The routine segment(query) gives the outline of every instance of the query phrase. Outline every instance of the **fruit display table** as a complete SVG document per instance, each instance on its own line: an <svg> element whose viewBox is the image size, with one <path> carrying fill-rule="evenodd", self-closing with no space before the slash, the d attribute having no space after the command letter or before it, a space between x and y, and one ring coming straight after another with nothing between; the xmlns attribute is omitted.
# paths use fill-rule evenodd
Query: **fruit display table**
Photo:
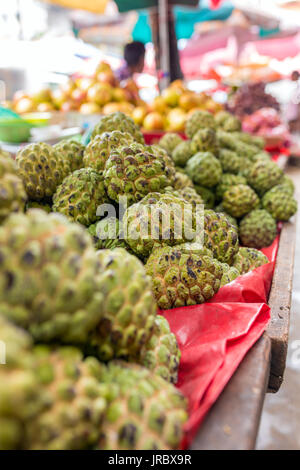
<svg viewBox="0 0 300 470"><path fill-rule="evenodd" d="M296 237L296 220L284 224L281 233L273 280L268 302L271 309L271 320L265 333L248 353L215 404L211 409L192 444L191 449L247 450L254 449L259 426L265 394L265 392L277 392L283 380L288 343L289 325L294 259L294 252ZM300 181L300 173L298 169L297 177Z"/></svg>

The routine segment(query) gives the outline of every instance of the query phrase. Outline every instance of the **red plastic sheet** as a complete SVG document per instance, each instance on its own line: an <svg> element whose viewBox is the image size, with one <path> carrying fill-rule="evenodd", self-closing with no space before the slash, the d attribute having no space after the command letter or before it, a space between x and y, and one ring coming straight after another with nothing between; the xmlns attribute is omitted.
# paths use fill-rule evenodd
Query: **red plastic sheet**
<svg viewBox="0 0 300 470"><path fill-rule="evenodd" d="M182 445L183 449L188 446L195 435L204 417L219 395L248 351L262 334L270 318L270 308L265 304L225 303L222 304L213 303L180 308L160 312L168 319L171 329L176 335L182 355L179 374L178 387L188 399L189 405L189 418L185 428L185 437Z"/></svg>
<svg viewBox="0 0 300 470"><path fill-rule="evenodd" d="M211 301L205 304L160 311L168 320L172 331L176 336L182 354L179 372L178 387L188 399L189 407L189 417L185 430L185 437L182 443L183 448L187 447L191 442L209 409L216 400L246 354L264 332L270 318L270 308L266 304L271 284L279 243L279 233L272 245L262 250L269 259L269 263L239 277L221 288Z"/></svg>

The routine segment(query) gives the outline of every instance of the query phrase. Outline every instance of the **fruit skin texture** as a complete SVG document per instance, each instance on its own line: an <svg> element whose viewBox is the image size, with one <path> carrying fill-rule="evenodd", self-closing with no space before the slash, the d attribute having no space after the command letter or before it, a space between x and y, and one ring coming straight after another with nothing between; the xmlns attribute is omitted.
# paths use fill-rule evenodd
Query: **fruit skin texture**
<svg viewBox="0 0 300 470"><path fill-rule="evenodd" d="M260 251L254 248L240 247L238 252L235 257L233 265L240 273L240 274L244 274L256 268L269 262L268 258Z"/></svg>
<svg viewBox="0 0 300 470"><path fill-rule="evenodd" d="M75 171L83 167L83 157L85 146L79 142L75 140L62 140L52 147L63 157L65 169L65 173L66 175Z"/></svg>
<svg viewBox="0 0 300 470"><path fill-rule="evenodd" d="M290 188L288 188L284 185L275 186L264 195L262 199L262 207L270 213L276 220L281 221L288 221L297 211L297 201L293 197L290 192Z"/></svg>
<svg viewBox="0 0 300 470"><path fill-rule="evenodd" d="M88 342L91 349L100 359L105 361L115 358L127 358L131 356L136 356L142 347L149 339L153 330L157 307L151 289L151 280L146 274L144 266L138 259L121 248L113 250L101 250L97 252L96 259L99 265L99 269L97 277L97 288L103 295L102 314L97 326L91 334Z"/></svg>
<svg viewBox="0 0 300 470"><path fill-rule="evenodd" d="M235 256L239 248L237 228L230 224L225 214L217 213L212 210L206 210L204 214L204 245L212 251L214 258L223 263L232 264Z"/></svg>
<svg viewBox="0 0 300 470"><path fill-rule="evenodd" d="M258 209L253 211L252 211L243 218L240 223L239 229L239 233L240 239L243 245L249 247L257 248L261 248L269 246L274 240L277 234L277 228L275 219L265 210Z"/></svg>
<svg viewBox="0 0 300 470"><path fill-rule="evenodd" d="M210 152L217 156L218 152L218 146L214 129L206 128L203 129L199 129L194 135L192 139L191 146L191 150L194 155L198 152Z"/></svg>
<svg viewBox="0 0 300 470"><path fill-rule="evenodd" d="M164 156L156 154L150 151L144 145L134 143L119 150L113 151L106 163L104 173L104 180L108 195L113 200L118 202L120 196L126 196L128 205L130 205L140 200L148 193L162 190L169 185L169 181L166 172L167 165Z"/></svg>
<svg viewBox="0 0 300 470"><path fill-rule="evenodd" d="M15 163L11 157L7 156L2 156L0 153L0 223L12 212L23 212L27 198L27 196L22 181L17 174L17 168Z"/></svg>
<svg viewBox="0 0 300 470"><path fill-rule="evenodd" d="M213 191L200 185L195 184L194 187L196 191L201 197L203 199L204 203L206 209L211 209L214 207L215 203L215 195Z"/></svg>
<svg viewBox="0 0 300 470"><path fill-rule="evenodd" d="M188 138L192 140L193 137L199 129L207 128L211 129L215 129L216 127L216 123L214 117L211 113L207 111L197 110L187 119L185 128L185 132Z"/></svg>
<svg viewBox="0 0 300 470"><path fill-rule="evenodd" d="M124 215L123 224L125 241L136 255L144 259L148 257L155 246L166 245L174 246L194 239L195 235L195 220L192 206L183 199L168 193L163 194L157 193L151 193L138 203L128 208Z"/></svg>
<svg viewBox="0 0 300 470"><path fill-rule="evenodd" d="M231 132L240 131L241 127L241 121L230 113L222 110L218 113L215 116L216 125L222 129L227 132Z"/></svg>
<svg viewBox="0 0 300 470"><path fill-rule="evenodd" d="M196 209L197 206L201 206L205 204L201 196L197 193L195 189L190 187L186 187L178 190L173 190L172 193L176 196L184 199L185 201L193 206L193 209ZM201 209L201 208L202 207L198 208Z"/></svg>
<svg viewBox="0 0 300 470"><path fill-rule="evenodd" d="M169 182L170 186L174 186L176 170L174 162L171 156L169 156L167 152L164 149L157 145L152 145L148 147L149 151L153 153L156 156L163 159L165 164L165 173Z"/></svg>
<svg viewBox="0 0 300 470"><path fill-rule="evenodd" d="M102 249L113 249L119 247L126 248L126 244L123 238L119 237L121 229L120 222L117 218L113 217L109 217L102 220L97 223L90 226L88 230L93 239L94 245L97 250Z"/></svg>
<svg viewBox="0 0 300 470"><path fill-rule="evenodd" d="M26 204L25 209L26 213L29 209L40 209L48 213L51 213L52 211L52 205L42 202L28 201Z"/></svg>
<svg viewBox="0 0 300 470"><path fill-rule="evenodd" d="M84 166L92 168L96 171L100 172L104 170L105 164L112 150L114 150L121 146L133 143L133 137L127 132L114 131L110 132L105 132L91 140L87 146L84 153L83 160Z"/></svg>
<svg viewBox="0 0 300 470"><path fill-rule="evenodd" d="M166 150L169 155L171 156L174 150L179 144L184 142L183 141L182 139L177 133L173 133L169 132L171 133L167 133L161 137L158 143L159 146Z"/></svg>
<svg viewBox="0 0 300 470"><path fill-rule="evenodd" d="M267 162L263 161L257 161L252 167L248 174L247 180L249 185L259 194L262 195L274 186L278 185L283 176L283 172L277 165L277 164L271 161Z"/></svg>
<svg viewBox="0 0 300 470"><path fill-rule="evenodd" d="M35 374L38 379L38 388L47 394L48 404L38 415L27 424L26 429L25 448L33 450L79 450L88 449L96 445L100 436L102 423L106 406L106 401L103 397L102 387L99 380L102 366L95 357L83 360L82 355L76 348L66 347L51 351L47 346L39 346L34 349L35 367Z"/></svg>
<svg viewBox="0 0 300 470"><path fill-rule="evenodd" d="M91 168L83 168L76 171L65 178L62 183L57 189L53 197L53 211L61 213L68 217L69 220L81 223L82 224L88 226L97 220L97 207L108 201L102 176Z"/></svg>
<svg viewBox="0 0 300 470"><path fill-rule="evenodd" d="M222 167L223 172L226 173L226 172L236 174L241 170L242 161L242 158L237 155L237 153L231 150L224 148L226 149L220 149L218 157Z"/></svg>
<svg viewBox="0 0 300 470"><path fill-rule="evenodd" d="M168 450L178 448L183 435L183 426L187 418L187 404L185 398L173 385L141 366L117 361L113 361L107 366L100 379L104 390L106 384L106 398L108 405L102 428L102 434L98 445L99 449L114 450Z"/></svg>
<svg viewBox="0 0 300 470"><path fill-rule="evenodd" d="M18 152L16 157L16 161L18 168L18 173L22 180L26 191L29 198L33 200L39 201L43 199L52 197L58 186L62 181L66 175L66 171L63 157L53 148L49 145L44 143L35 143L27 146Z"/></svg>
<svg viewBox="0 0 300 470"><path fill-rule="evenodd" d="M291 195L293 195L295 191L295 187L294 183L291 178L287 175L284 175L280 182L280 185L282 185L289 189Z"/></svg>
<svg viewBox="0 0 300 470"><path fill-rule="evenodd" d="M97 289L96 279L98 271L98 266L91 240L86 230L79 225L70 223L62 215L53 213L49 214L37 209L31 209L25 214L12 214L0 228L0 312L13 322L29 331L35 340L41 342L57 341L69 344L85 343L89 332L95 328L100 318L103 301L103 295Z"/></svg>
<svg viewBox="0 0 300 470"><path fill-rule="evenodd" d="M210 188L218 184L221 178L222 174L222 170L221 165L219 161L212 153L208 152L199 152L189 159L186 167L186 171L188 175L193 181L194 183Z"/></svg>
<svg viewBox="0 0 300 470"><path fill-rule="evenodd" d="M189 141L182 141L175 147L172 153L172 157L176 166L184 167L189 159L192 157L193 153L191 146L191 142Z"/></svg>
<svg viewBox="0 0 300 470"><path fill-rule="evenodd" d="M179 171L177 170L175 174L173 187L175 188L173 189L181 189L187 187L193 187L193 183L189 176L184 173L185 172Z"/></svg>
<svg viewBox="0 0 300 470"><path fill-rule="evenodd" d="M230 173L227 173L223 174L219 183L216 188L216 196L218 200L222 200L223 196L227 190L231 188L231 187L239 184L243 184L246 185L247 183L246 178L243 177L243 176L231 174Z"/></svg>
<svg viewBox="0 0 300 470"><path fill-rule="evenodd" d="M106 116L102 117L98 124L95 126L90 139L94 139L97 135L101 135L105 132L111 132L117 130L123 133L129 133L133 138L137 142L143 144L144 140L143 136L141 132L134 122L133 119L121 112L117 111L117 112L110 114Z"/></svg>
<svg viewBox="0 0 300 470"><path fill-rule="evenodd" d="M133 358L135 363L137 362L149 369L157 375L159 375L167 381L175 384L177 382L180 359L181 355L175 335L171 331L168 321L163 317L157 314L155 320L153 333L147 343L142 347L138 357Z"/></svg>
<svg viewBox="0 0 300 470"><path fill-rule="evenodd" d="M158 306L163 309L167 309L189 305L200 304L210 299L219 289L223 272L220 263L209 256L187 251L179 245L178 247L164 247L155 249L150 256L146 264L146 271L152 278L152 287Z"/></svg>
<svg viewBox="0 0 300 470"><path fill-rule="evenodd" d="M223 274L221 280L221 287L227 284L228 284L238 277L240 274L240 273L237 268L236 268L225 263L222 263Z"/></svg>
<svg viewBox="0 0 300 470"><path fill-rule="evenodd" d="M227 212L234 217L239 218L258 207L260 203L259 199L256 193L247 185L239 184L232 187L225 192L223 196L223 201L222 203L225 210Z"/></svg>
<svg viewBox="0 0 300 470"><path fill-rule="evenodd" d="M0 366L0 450L13 450L21 448L25 424L33 418L43 404L43 397L41 392L38 387L38 383L34 374L34 364L31 357L32 341L30 337L26 332L10 323L6 318L0 315L0 340L4 342L6 349L6 364Z"/></svg>

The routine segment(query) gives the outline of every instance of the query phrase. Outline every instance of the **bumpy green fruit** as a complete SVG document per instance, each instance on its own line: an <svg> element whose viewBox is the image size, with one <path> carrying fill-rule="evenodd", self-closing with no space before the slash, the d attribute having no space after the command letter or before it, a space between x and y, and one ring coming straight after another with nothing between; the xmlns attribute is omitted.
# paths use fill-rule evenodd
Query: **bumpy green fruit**
<svg viewBox="0 0 300 470"><path fill-rule="evenodd" d="M188 138L192 139L195 134L199 129L208 128L215 129L216 127L216 123L213 115L207 111L197 110L187 119L185 128L185 132Z"/></svg>
<svg viewBox="0 0 300 470"><path fill-rule="evenodd" d="M193 209L197 209L197 206L201 206L205 203L204 202L201 196L197 193L195 189L190 187L183 188L178 190L174 190L174 188L169 188L169 187L165 189L167 193L172 194L177 197L183 198L186 202L192 205Z"/></svg>
<svg viewBox="0 0 300 470"><path fill-rule="evenodd" d="M43 211L36 209L32 209L25 214L12 214L0 228L0 311L12 321L28 330L36 340L41 342L58 341L70 344L85 342L89 332L95 328L99 320L103 300L103 296L97 287L96 279L98 271L98 264L92 244L92 240L84 228L76 224L69 223L66 218L59 214L47 214Z"/></svg>
<svg viewBox="0 0 300 470"><path fill-rule="evenodd" d="M231 150L227 149L221 149L219 152L219 160L221 164L223 172L226 172L236 174L240 171L241 167L241 157L238 156L237 153Z"/></svg>
<svg viewBox="0 0 300 470"><path fill-rule="evenodd" d="M191 142L187 140L183 141L176 146L172 153L172 157L176 166L184 167L189 159L192 157L193 153L191 146Z"/></svg>
<svg viewBox="0 0 300 470"><path fill-rule="evenodd" d="M111 132L117 130L123 133L128 133L132 136L135 141L140 143L144 143L144 139L142 134L138 127L134 122L132 118L128 116L123 113L119 111L102 117L98 124L94 128L91 137L93 140L97 135L101 135L105 132Z"/></svg>
<svg viewBox="0 0 300 470"><path fill-rule="evenodd" d="M168 193L163 194L157 193L151 193L138 203L128 208L124 216L123 223L125 240L134 253L144 259L146 259L156 245L177 245L194 239L195 235L195 221L193 207L183 199Z"/></svg>
<svg viewBox="0 0 300 470"><path fill-rule="evenodd" d="M137 365L120 362L111 362L101 376L101 383L104 390L106 385L106 393L105 397L108 403L99 446L100 449L117 450L166 450L177 449L183 436L183 426L187 418L187 405L184 397L174 386L145 368Z"/></svg>
<svg viewBox="0 0 300 470"><path fill-rule="evenodd" d="M15 162L8 156L0 156L0 223L12 212L18 212L24 210L25 204L27 197L22 181L17 174L17 168Z"/></svg>
<svg viewBox="0 0 300 470"><path fill-rule="evenodd" d="M153 330L157 307L151 289L151 280L146 274L144 266L138 259L121 248L113 250L99 250L96 257L99 267L99 272L97 278L97 289L103 294L102 312L101 319L89 338L88 344L101 360L108 360L115 358L126 358L138 355L142 347L149 339Z"/></svg>
<svg viewBox="0 0 300 470"><path fill-rule="evenodd" d="M293 195L295 191L295 186L293 181L288 175L284 175L280 182L280 185L282 185L289 189L291 195Z"/></svg>
<svg viewBox="0 0 300 470"><path fill-rule="evenodd" d="M195 183L194 187L196 191L201 197L203 199L204 203L206 209L211 209L214 207L215 203L215 195L213 191L200 185L196 184Z"/></svg>
<svg viewBox="0 0 300 470"><path fill-rule="evenodd" d="M17 153L16 159L19 175L23 181L25 189L29 198L33 200L39 201L43 199L52 197L58 186L62 181L66 175L66 171L63 157L54 148L47 144L43 143L35 143L27 146Z"/></svg>
<svg viewBox="0 0 300 470"><path fill-rule="evenodd" d="M216 196L218 200L222 199L226 191L232 187L233 186L240 184L247 184L246 178L243 177L243 176L231 174L230 173L226 173L221 176L221 177L220 181L216 188Z"/></svg>
<svg viewBox="0 0 300 470"><path fill-rule="evenodd" d="M266 247L270 245L274 240L276 236L277 232L276 221L266 210L261 210L260 209L252 211L248 214L241 220L239 228L239 234L242 244L248 247L259 248Z"/></svg>
<svg viewBox="0 0 300 470"><path fill-rule="evenodd" d="M217 126L218 127L222 128L224 131L229 132L240 131L241 127L241 123L239 119L234 116L230 113L225 111L220 111L220 112L216 114L215 119Z"/></svg>
<svg viewBox="0 0 300 470"><path fill-rule="evenodd" d="M240 247L238 252L235 257L233 266L241 273L239 274L244 274L256 268L269 262L268 258L260 251L254 248Z"/></svg>
<svg viewBox="0 0 300 470"><path fill-rule="evenodd" d="M67 175L83 167L83 157L85 146L79 142L75 140L63 140L52 146L63 158L65 169L65 174Z"/></svg>
<svg viewBox="0 0 300 470"><path fill-rule="evenodd" d="M239 184L230 188L224 193L223 198L223 206L226 212L227 212L234 217L238 218L257 208L260 204L259 199L256 193L248 186L243 184Z"/></svg>
<svg viewBox="0 0 300 470"><path fill-rule="evenodd" d="M109 197L118 203L120 196L126 196L129 205L140 200L146 195L151 192L160 191L170 184L166 171L167 166L164 156L156 155L143 145L134 143L128 146L123 147L119 150L113 151L106 163L104 173L105 184Z"/></svg>
<svg viewBox="0 0 300 470"><path fill-rule="evenodd" d="M164 247L155 249L150 256L146 264L146 271L152 278L152 287L158 306L163 309L167 309L189 305L200 304L210 299L219 290L222 274L222 269L219 262L209 256L197 254L186 250L180 246L174 247Z"/></svg>
<svg viewBox="0 0 300 470"><path fill-rule="evenodd" d="M85 167L90 167L99 172L104 170L105 164L109 157L112 150L118 149L121 146L130 144L134 141L132 136L127 132L116 131L106 132L100 135L96 135L96 137L90 141L85 150L83 158L83 162Z"/></svg>
<svg viewBox="0 0 300 470"><path fill-rule="evenodd" d="M254 162L261 161L265 162L269 162L271 161L271 157L269 153L264 151L260 151L255 155L253 156L252 161Z"/></svg>
<svg viewBox="0 0 300 470"><path fill-rule="evenodd" d="M177 167L177 170L175 174L174 183L173 185L174 189L180 189L188 187L193 187L193 183L191 179L182 171L179 171Z"/></svg>
<svg viewBox="0 0 300 470"><path fill-rule="evenodd" d="M120 222L117 218L113 217L109 217L102 220L97 223L92 225L88 228L88 232L90 233L93 238L95 249L113 249L119 247L126 248L126 244L123 238L120 238L121 231Z"/></svg>
<svg viewBox="0 0 300 470"><path fill-rule="evenodd" d="M155 319L154 330L149 340L142 348L137 358L133 360L143 365L158 375L162 377L167 381L173 383L177 383L179 363L181 355L175 335L171 333L169 323L164 317L157 315Z"/></svg>
<svg viewBox="0 0 300 470"><path fill-rule="evenodd" d="M25 429L25 448L33 450L78 450L89 449L97 444L101 434L101 427L106 407L106 401L103 397L103 391L100 381L101 365L94 357L83 360L80 352L74 348L67 347L52 351L44 346L39 346L34 350L35 364L35 374L39 381L38 388L47 394L48 402L46 407L33 419L27 425Z"/></svg>
<svg viewBox="0 0 300 470"><path fill-rule="evenodd" d="M168 133L168 132L163 136L162 136L157 144L165 150L166 150L169 155L171 156L174 150L179 144L183 142L182 138L177 134L175 133Z"/></svg>
<svg viewBox="0 0 300 470"><path fill-rule="evenodd" d="M265 142L264 138L243 132L234 132L234 136L238 138L240 141L250 145L255 146L260 150L262 150L265 146Z"/></svg>
<svg viewBox="0 0 300 470"><path fill-rule="evenodd" d="M222 174L222 170L221 165L219 161L212 153L208 152L199 152L192 157L188 162L186 167L186 171L188 175L193 181L194 183L210 188L217 185L221 178Z"/></svg>
<svg viewBox="0 0 300 470"><path fill-rule="evenodd" d="M265 194L262 199L262 204L263 208L269 212L276 220L284 221L288 221L297 211L297 201L293 197L290 192L290 188L284 185L279 185L274 187Z"/></svg>
<svg viewBox="0 0 300 470"><path fill-rule="evenodd" d="M164 149L157 145L152 145L148 147L147 147L149 151L153 153L156 156L163 159L165 164L165 173L168 179L169 183L169 185L174 186L176 172L176 168L173 160Z"/></svg>
<svg viewBox="0 0 300 470"><path fill-rule="evenodd" d="M233 217L225 211L222 204L220 204L214 208L214 210L215 212L224 214L228 220L230 224L237 228L238 228L238 224L237 219Z"/></svg>
<svg viewBox="0 0 300 470"><path fill-rule="evenodd" d="M236 268L225 263L222 263L223 274L221 280L221 287L227 284L228 284L238 277L240 274L240 272Z"/></svg>
<svg viewBox="0 0 300 470"><path fill-rule="evenodd" d="M82 224L88 226L94 222L99 218L97 215L97 208L108 200L106 193L102 175L90 168L83 168L76 171L65 178L62 183L57 189L53 197L53 211L61 213L68 217L69 220L81 223Z"/></svg>
<svg viewBox="0 0 300 470"><path fill-rule="evenodd" d="M24 429L25 425L37 414L44 403L44 398L40 389L34 373L34 363L31 356L32 344L30 336L24 331L14 326L10 322L0 315L0 339L1 343L0 388L0 450L14 450L22 448ZM5 359L5 364L1 363ZM5 345L5 351L2 346Z"/></svg>
<svg viewBox="0 0 300 470"><path fill-rule="evenodd" d="M270 189L275 186L279 184L281 179L283 175L283 171L279 168L277 164L271 161L257 161L252 167L248 174L248 183L258 194L262 195Z"/></svg>
<svg viewBox="0 0 300 470"><path fill-rule="evenodd" d="M213 257L224 263L232 264L235 255L238 251L239 247L238 240L238 233L236 227L230 224L227 218L224 214L215 212L211 210L206 210L204 216L204 245L213 252Z"/></svg>
<svg viewBox="0 0 300 470"><path fill-rule="evenodd" d="M202 129L199 129L194 135L192 139L191 146L191 150L194 155L198 152L210 152L217 156L218 152L218 146L216 137L216 133L214 129L206 128Z"/></svg>

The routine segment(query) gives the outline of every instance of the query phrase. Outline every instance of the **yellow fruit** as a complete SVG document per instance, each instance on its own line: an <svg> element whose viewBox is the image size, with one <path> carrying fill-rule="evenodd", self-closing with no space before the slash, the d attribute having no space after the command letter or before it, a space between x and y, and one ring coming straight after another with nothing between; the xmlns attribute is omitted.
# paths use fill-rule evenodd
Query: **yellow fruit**
<svg viewBox="0 0 300 470"><path fill-rule="evenodd" d="M32 95L32 100L33 100L35 104L44 103L42 102L47 102L51 101L51 90L47 88L45 89L43 89L37 92Z"/></svg>
<svg viewBox="0 0 300 470"><path fill-rule="evenodd" d="M129 96L127 91L119 87L112 89L112 98L113 100L118 102L127 101Z"/></svg>
<svg viewBox="0 0 300 470"><path fill-rule="evenodd" d="M147 114L147 110L146 108L142 106L137 106L133 111L131 115L135 123L140 126L143 124L144 118L145 118Z"/></svg>
<svg viewBox="0 0 300 470"><path fill-rule="evenodd" d="M167 127L168 131L177 132L183 132L185 128L186 116L187 116L185 112L181 109L179 108L175 108L168 113L167 118Z"/></svg>
<svg viewBox="0 0 300 470"><path fill-rule="evenodd" d="M179 99L182 91L176 88L169 88L171 87L167 88L162 92L162 97L165 103L169 106L173 107L177 107L179 103Z"/></svg>
<svg viewBox="0 0 300 470"><path fill-rule="evenodd" d="M15 111L20 114L24 113L28 113L34 111L35 109L35 105L32 99L28 97L29 98L25 97L17 101L14 107Z"/></svg>
<svg viewBox="0 0 300 470"><path fill-rule="evenodd" d="M189 92L184 92L179 98L179 107L186 111L188 111L197 106L198 102L197 96L195 93Z"/></svg>
<svg viewBox="0 0 300 470"><path fill-rule="evenodd" d="M95 85L96 81L94 79L86 77L82 78L80 78L76 80L76 85L79 89L83 91L87 91L91 86Z"/></svg>
<svg viewBox="0 0 300 470"><path fill-rule="evenodd" d="M163 113L166 111L167 107L165 101L162 96L157 96L150 105L150 110L156 112Z"/></svg>
<svg viewBox="0 0 300 470"><path fill-rule="evenodd" d="M51 103L47 102L42 102L37 105L37 111L40 112L50 112L55 110L54 106Z"/></svg>
<svg viewBox="0 0 300 470"><path fill-rule="evenodd" d="M156 130L160 130L164 128L164 120L162 116L162 115L157 112L151 112L144 118L143 122L143 126L145 130L150 130L148 131Z"/></svg>
<svg viewBox="0 0 300 470"><path fill-rule="evenodd" d="M91 103L84 103L80 106L79 111L80 113L84 114L88 114L101 113L101 107L95 103L89 102Z"/></svg>
<svg viewBox="0 0 300 470"><path fill-rule="evenodd" d="M90 87L87 92L87 101L92 102L94 102L100 106L104 105L110 101L112 97L111 91L111 87L107 84L101 83L96 83L96 84Z"/></svg>

